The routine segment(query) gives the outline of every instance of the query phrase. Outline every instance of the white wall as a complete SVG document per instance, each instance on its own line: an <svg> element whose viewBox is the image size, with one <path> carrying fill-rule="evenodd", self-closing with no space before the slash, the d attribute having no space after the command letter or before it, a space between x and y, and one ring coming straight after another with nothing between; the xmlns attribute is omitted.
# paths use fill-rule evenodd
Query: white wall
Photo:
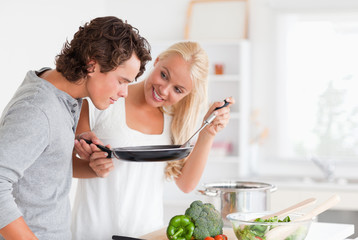
<svg viewBox="0 0 358 240"><path fill-rule="evenodd" d="M107 14L116 16L122 19L126 19L130 24L138 28L142 36L144 36L149 42L156 41L177 40L183 39L186 14L187 7L190 0L123 0L117 1L111 0L107 0Z"/></svg>
<svg viewBox="0 0 358 240"><path fill-rule="evenodd" d="M54 67L54 58L60 51L66 39L71 39L78 27L93 18L106 15L113 15L127 21L132 25L138 28L141 34L150 41L171 40L183 39L187 4L190 0L154 0L150 1L142 0L101 1L87 0L78 0L74 1L66 0L61 1L41 0L17 0L13 1L0 1L0 70L1 74L0 81L0 113L4 108L23 79L27 71L41 68L45 66Z"/></svg>
<svg viewBox="0 0 358 240"><path fill-rule="evenodd" d="M23 79L27 71L41 68L45 66L54 67L54 58L59 53L66 38L71 39L73 35L78 29L80 25L94 17L105 14L105 6L98 3L100 1L88 0L73 1L67 0L58 1L36 0L16 0L14 1L0 1L0 71L1 75L0 80L0 113L2 111Z"/></svg>

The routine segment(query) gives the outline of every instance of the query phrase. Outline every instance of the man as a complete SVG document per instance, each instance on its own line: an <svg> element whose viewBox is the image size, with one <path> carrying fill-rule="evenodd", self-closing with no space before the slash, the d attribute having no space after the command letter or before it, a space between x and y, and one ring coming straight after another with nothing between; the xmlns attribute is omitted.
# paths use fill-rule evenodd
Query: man
<svg viewBox="0 0 358 240"><path fill-rule="evenodd" d="M62 51L56 58L56 69L44 68L38 71L29 71L21 85L5 109L0 121L0 235L5 239L29 239L64 240L71 239L70 224L70 209L69 194L72 176L72 154L77 123L82 103L82 98L89 97L98 109L105 109L116 101L120 97L126 97L128 83L132 82L144 72L146 63L151 59L149 45L145 39L140 36L137 29L115 17L103 17L95 19L79 28L71 42L66 42Z"/></svg>

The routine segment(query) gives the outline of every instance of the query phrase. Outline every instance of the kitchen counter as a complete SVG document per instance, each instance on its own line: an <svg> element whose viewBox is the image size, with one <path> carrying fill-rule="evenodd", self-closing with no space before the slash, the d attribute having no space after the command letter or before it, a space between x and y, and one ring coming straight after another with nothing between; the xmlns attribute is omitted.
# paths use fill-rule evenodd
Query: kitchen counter
<svg viewBox="0 0 358 240"><path fill-rule="evenodd" d="M308 234L305 240L342 240L346 239L354 233L354 225L350 224L343 224L325 223L313 222L310 229ZM166 227L145 235L140 238L150 240L167 240L166 233ZM224 234L227 235L229 240L236 240L236 236L231 228L224 228Z"/></svg>
<svg viewBox="0 0 358 240"><path fill-rule="evenodd" d="M141 238L147 240L165 240L169 239L166 236L166 228L163 228L156 231L145 235L140 237ZM230 228L224 228L223 231L223 233L227 236L229 240L235 240L236 238L234 233L232 229Z"/></svg>
<svg viewBox="0 0 358 240"><path fill-rule="evenodd" d="M341 240L346 239L350 236L354 234L354 225L352 224L343 224L329 223L313 222L306 238L306 240Z"/></svg>

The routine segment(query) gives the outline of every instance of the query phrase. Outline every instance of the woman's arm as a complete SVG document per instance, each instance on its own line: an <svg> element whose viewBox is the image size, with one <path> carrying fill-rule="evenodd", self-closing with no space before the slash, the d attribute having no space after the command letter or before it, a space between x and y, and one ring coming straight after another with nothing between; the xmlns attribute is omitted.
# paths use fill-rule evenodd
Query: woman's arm
<svg viewBox="0 0 358 240"><path fill-rule="evenodd" d="M215 111L216 113L216 117L211 124L206 127L200 132L196 143L183 168L182 167L181 175L175 180L177 185L183 192L188 193L195 189L195 188L199 182L205 167L211 147L213 143L215 135L224 128L225 128L230 118L230 110L229 106L234 103L234 101L231 97L226 100L231 103L230 105L221 109ZM213 109L217 107L222 106L223 102L215 102L209 110L205 117L206 118L212 113Z"/></svg>

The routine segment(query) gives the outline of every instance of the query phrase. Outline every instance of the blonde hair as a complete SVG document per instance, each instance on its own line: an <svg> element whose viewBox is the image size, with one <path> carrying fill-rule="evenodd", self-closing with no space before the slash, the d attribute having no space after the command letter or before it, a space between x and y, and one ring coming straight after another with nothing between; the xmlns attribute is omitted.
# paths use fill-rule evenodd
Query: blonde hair
<svg viewBox="0 0 358 240"><path fill-rule="evenodd" d="M205 51L198 42L181 42L174 44L158 56L159 61L173 54L180 54L186 62L190 64L191 79L193 84L193 87L190 93L177 103L173 105L168 109L163 109L163 111L168 112L172 115L171 131L173 144L182 144L195 132L198 122L198 120L201 110L206 109L208 105L207 100L208 84L207 80L209 69L209 65L207 53ZM165 171L166 178L176 178L181 174L181 170L185 163L186 159L176 161L168 162Z"/></svg>

